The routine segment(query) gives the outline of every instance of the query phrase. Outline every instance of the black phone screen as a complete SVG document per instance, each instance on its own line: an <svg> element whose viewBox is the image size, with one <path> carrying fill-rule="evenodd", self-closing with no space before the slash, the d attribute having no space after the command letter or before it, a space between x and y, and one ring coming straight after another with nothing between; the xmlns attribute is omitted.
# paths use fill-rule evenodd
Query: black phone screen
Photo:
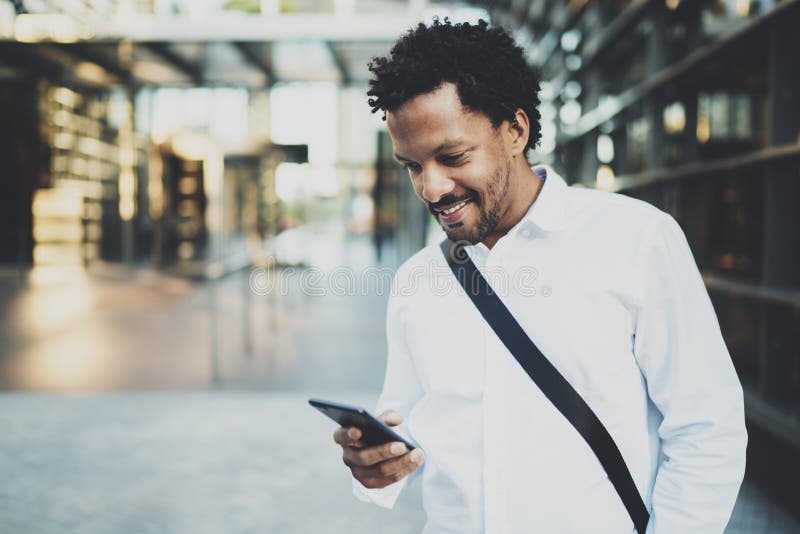
<svg viewBox="0 0 800 534"><path fill-rule="evenodd" d="M365 447L369 447L395 441L399 441L405 444L409 450L416 448L389 427L364 409L359 407L317 399L308 399L311 405L344 427L358 427L362 433L361 441Z"/></svg>

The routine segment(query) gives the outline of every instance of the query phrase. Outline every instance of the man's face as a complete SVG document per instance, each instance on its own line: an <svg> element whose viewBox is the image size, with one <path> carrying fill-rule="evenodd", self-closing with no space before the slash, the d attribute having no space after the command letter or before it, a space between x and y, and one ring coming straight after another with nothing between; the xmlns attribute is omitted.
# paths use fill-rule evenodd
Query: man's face
<svg viewBox="0 0 800 534"><path fill-rule="evenodd" d="M446 82L434 91L414 98L396 110L387 114L387 124L394 146L395 156L407 167L416 195L424 201L452 241L465 240L473 244L480 242L493 231L508 210L511 200L508 194L512 177L512 159L503 137L485 115L469 111L462 106L455 85Z"/></svg>

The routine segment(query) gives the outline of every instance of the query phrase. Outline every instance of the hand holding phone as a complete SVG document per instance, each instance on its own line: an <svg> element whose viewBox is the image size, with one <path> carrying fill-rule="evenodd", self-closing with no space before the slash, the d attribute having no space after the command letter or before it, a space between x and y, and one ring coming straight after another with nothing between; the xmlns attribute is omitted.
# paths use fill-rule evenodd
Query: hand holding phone
<svg viewBox="0 0 800 534"><path fill-rule="evenodd" d="M334 441L343 448L343 461L350 469L353 476L363 485L368 488L382 488L400 480L416 470L424 462L424 454L422 450L414 447L393 431L391 427L401 424L403 420L400 415L392 411L383 412L376 418L361 408L312 399L308 401L319 410L343 425L334 431Z"/></svg>

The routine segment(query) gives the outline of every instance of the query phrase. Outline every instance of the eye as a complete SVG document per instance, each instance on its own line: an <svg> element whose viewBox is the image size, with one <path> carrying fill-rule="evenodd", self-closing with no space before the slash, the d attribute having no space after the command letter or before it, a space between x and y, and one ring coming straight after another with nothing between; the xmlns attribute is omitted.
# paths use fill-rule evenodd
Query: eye
<svg viewBox="0 0 800 534"><path fill-rule="evenodd" d="M462 153L446 155L442 156L440 159L442 162L448 165L455 165L461 163L466 153L462 152Z"/></svg>
<svg viewBox="0 0 800 534"><path fill-rule="evenodd" d="M410 172L415 173L419 172L420 169L418 164L411 162L403 162L403 167Z"/></svg>

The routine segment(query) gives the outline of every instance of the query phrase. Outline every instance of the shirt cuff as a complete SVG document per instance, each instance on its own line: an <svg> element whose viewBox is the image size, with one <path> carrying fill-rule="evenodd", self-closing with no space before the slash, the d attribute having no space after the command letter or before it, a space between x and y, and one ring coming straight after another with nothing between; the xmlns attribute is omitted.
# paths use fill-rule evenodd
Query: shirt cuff
<svg viewBox="0 0 800 534"><path fill-rule="evenodd" d="M362 485L359 481L354 478L352 479L353 487L353 492L356 498L363 502L369 502L383 508L392 509L407 481L408 477L402 479L383 488L369 489Z"/></svg>

